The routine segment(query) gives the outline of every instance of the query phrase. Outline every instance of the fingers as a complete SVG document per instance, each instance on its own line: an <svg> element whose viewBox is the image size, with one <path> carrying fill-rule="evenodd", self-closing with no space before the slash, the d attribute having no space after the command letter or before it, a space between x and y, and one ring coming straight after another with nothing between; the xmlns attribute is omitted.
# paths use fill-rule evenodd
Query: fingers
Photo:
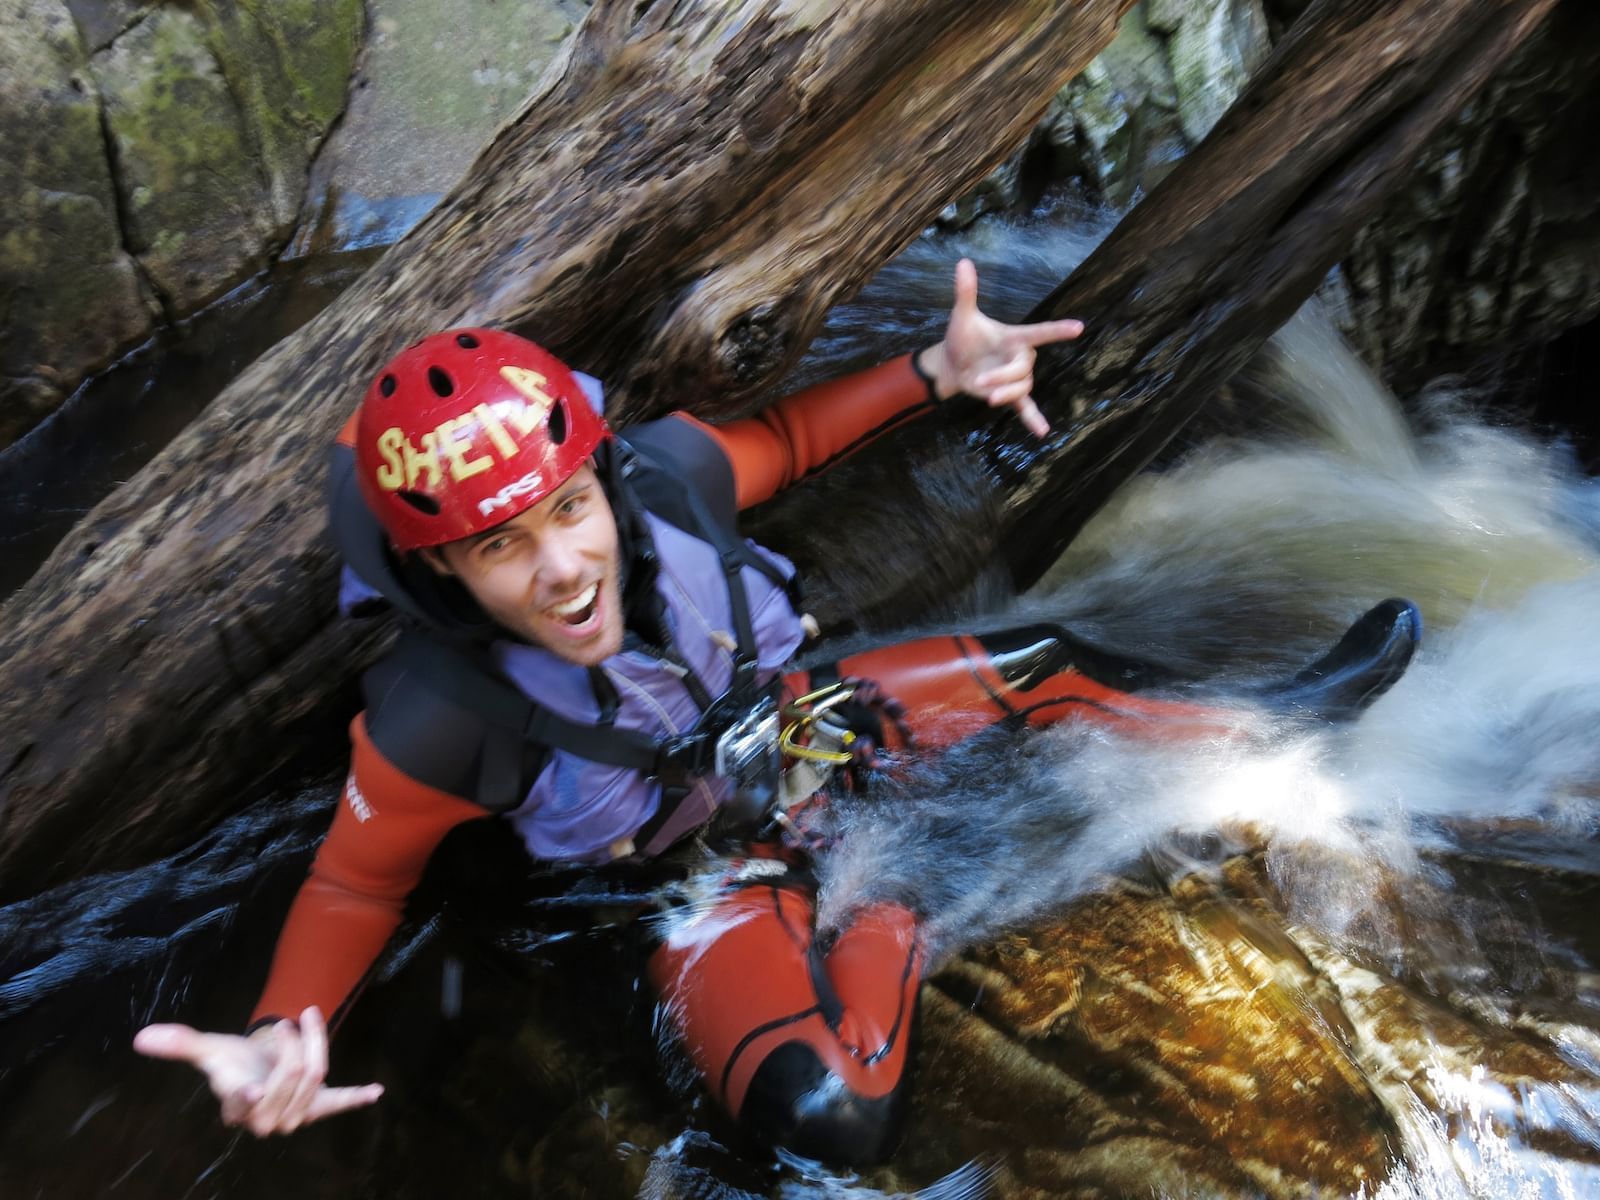
<svg viewBox="0 0 1600 1200"><path fill-rule="evenodd" d="M1030 396L1033 382L1031 375L1016 382L1007 384L988 393L985 397L986 403L991 407L1013 406L1018 402Z"/></svg>
<svg viewBox="0 0 1600 1200"><path fill-rule="evenodd" d="M1048 421L1029 395L1013 405L1018 417L1026 428L1037 437L1042 438L1048 435L1051 429Z"/></svg>
<svg viewBox="0 0 1600 1200"><path fill-rule="evenodd" d="M258 1137L291 1132L312 1120L375 1102L384 1093L381 1085L331 1089L322 1087L328 1068L328 1039L326 1025L319 1009L312 1006L303 1012L299 1023L285 1020L251 1038L201 1032L185 1025L153 1025L139 1031L133 1040L136 1051L153 1057L185 1061L205 1072L220 1103L223 1124L246 1127Z"/></svg>
<svg viewBox="0 0 1600 1200"><path fill-rule="evenodd" d="M328 1047L326 1027L319 1009L312 1005L302 1013L300 1027L302 1051L302 1066L299 1081L285 1107L280 1123L281 1132L291 1132L308 1119L309 1112L326 1076L328 1064Z"/></svg>
<svg viewBox="0 0 1600 1200"><path fill-rule="evenodd" d="M1031 347L1025 347L1003 364L984 372L974 380L974 387L990 407L1012 407L1026 428L1035 435L1042 438L1048 434L1050 425L1031 397L1034 380L1032 370L1036 355Z"/></svg>
<svg viewBox="0 0 1600 1200"><path fill-rule="evenodd" d="M972 384L974 393L985 397L1001 385L1024 381L1031 381L1036 355L1032 348L1024 347L998 366L992 368L975 377Z"/></svg>
<svg viewBox="0 0 1600 1200"><path fill-rule="evenodd" d="M316 1094L309 1108L306 1118L308 1122L349 1110L370 1105L382 1097L385 1089L379 1083L355 1087L323 1088Z"/></svg>
<svg viewBox="0 0 1600 1200"><path fill-rule="evenodd" d="M1032 373L1032 350L1022 361L1015 360L980 377L985 401L990 407L1012 407L1026 428L1038 437L1047 436L1050 426L1031 396L1034 381Z"/></svg>
<svg viewBox="0 0 1600 1200"><path fill-rule="evenodd" d="M220 1102L224 1124L241 1124L251 1108L263 1095L262 1081L268 1070L262 1051L245 1038L234 1035L203 1033L185 1025L151 1025L135 1034L134 1047L139 1053L158 1058L183 1061L203 1072L213 1092Z"/></svg>
<svg viewBox="0 0 1600 1200"><path fill-rule="evenodd" d="M1084 323L1075 319L1060 320L1015 327L1013 332L1031 347L1079 338L1084 331Z"/></svg>
<svg viewBox="0 0 1600 1200"><path fill-rule="evenodd" d="M953 312L964 316L977 312L978 281L976 267L970 259L962 258L957 265L955 271Z"/></svg>
<svg viewBox="0 0 1600 1200"><path fill-rule="evenodd" d="M260 1084L253 1084L223 1094L220 1098L221 1119L224 1125L233 1127L246 1124L252 1109L261 1100L262 1090Z"/></svg>
<svg viewBox="0 0 1600 1200"><path fill-rule="evenodd" d="M261 1099L251 1108L246 1120L247 1127L259 1138L280 1130L287 1108L299 1085L304 1064L302 1039L298 1024L286 1020L274 1025L276 1060L263 1086Z"/></svg>
<svg viewBox="0 0 1600 1200"><path fill-rule="evenodd" d="M134 1036L133 1047L138 1053L155 1058L182 1061L197 1065L207 1051L207 1034L183 1024L154 1024L139 1030Z"/></svg>

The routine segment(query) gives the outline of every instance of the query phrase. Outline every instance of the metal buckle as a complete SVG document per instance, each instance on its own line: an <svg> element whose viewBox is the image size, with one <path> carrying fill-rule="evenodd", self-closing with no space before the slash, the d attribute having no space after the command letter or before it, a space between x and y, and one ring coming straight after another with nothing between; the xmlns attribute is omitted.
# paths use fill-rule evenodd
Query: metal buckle
<svg viewBox="0 0 1600 1200"><path fill-rule="evenodd" d="M706 774L713 758L711 739L704 734L691 733L667 738L659 746L655 776L660 779L676 781Z"/></svg>
<svg viewBox="0 0 1600 1200"><path fill-rule="evenodd" d="M776 765L778 714L774 698L765 696L716 740L714 758L714 773L742 786L757 773L765 774Z"/></svg>

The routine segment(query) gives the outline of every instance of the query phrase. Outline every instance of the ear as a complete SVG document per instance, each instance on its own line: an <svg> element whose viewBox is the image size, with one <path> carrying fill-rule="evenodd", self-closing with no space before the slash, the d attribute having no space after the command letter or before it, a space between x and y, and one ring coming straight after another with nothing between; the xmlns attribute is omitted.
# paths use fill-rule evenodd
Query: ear
<svg viewBox="0 0 1600 1200"><path fill-rule="evenodd" d="M417 551L418 557L439 576L454 577L456 573L449 564L441 548L437 547L426 547Z"/></svg>

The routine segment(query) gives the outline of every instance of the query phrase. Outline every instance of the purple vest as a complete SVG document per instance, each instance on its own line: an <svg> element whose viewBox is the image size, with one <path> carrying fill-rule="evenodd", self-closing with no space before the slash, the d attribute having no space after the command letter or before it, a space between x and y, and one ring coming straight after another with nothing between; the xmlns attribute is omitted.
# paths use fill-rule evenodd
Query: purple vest
<svg viewBox="0 0 1600 1200"><path fill-rule="evenodd" d="M509 814L532 854L542 859L599 863L612 859L611 845L629 837L656 814L661 802L661 786L638 771L595 763L554 748L522 804ZM732 676L732 655L712 635L732 635L730 605L719 555L710 545L647 512L660 567L656 589L663 602L665 619L676 650L715 697L727 688ZM641 650L625 650L600 664L618 695L615 728L638 730L659 738L690 731L701 713L674 667ZM585 668L567 662L539 647L496 641L492 654L503 672L524 693L557 714L590 725L601 715ZM758 653L759 679L767 683L780 671L804 639L803 629L783 589L748 565L742 571ZM659 852L708 819L731 794L731 786L716 776L702 778L668 821L638 851L649 856ZM792 575L792 563L758 545L756 551Z"/></svg>

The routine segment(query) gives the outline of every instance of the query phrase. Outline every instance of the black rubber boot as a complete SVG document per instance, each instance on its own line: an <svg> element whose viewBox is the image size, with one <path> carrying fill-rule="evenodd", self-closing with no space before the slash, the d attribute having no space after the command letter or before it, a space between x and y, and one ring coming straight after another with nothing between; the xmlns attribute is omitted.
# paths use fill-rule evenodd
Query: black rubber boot
<svg viewBox="0 0 1600 1200"><path fill-rule="evenodd" d="M1421 612L1409 600L1390 598L1367 612L1352 625L1337 644L1326 654L1285 683L1264 689L1260 696L1270 704L1325 720L1344 720L1356 716L1392 686L1405 673L1422 634Z"/></svg>

